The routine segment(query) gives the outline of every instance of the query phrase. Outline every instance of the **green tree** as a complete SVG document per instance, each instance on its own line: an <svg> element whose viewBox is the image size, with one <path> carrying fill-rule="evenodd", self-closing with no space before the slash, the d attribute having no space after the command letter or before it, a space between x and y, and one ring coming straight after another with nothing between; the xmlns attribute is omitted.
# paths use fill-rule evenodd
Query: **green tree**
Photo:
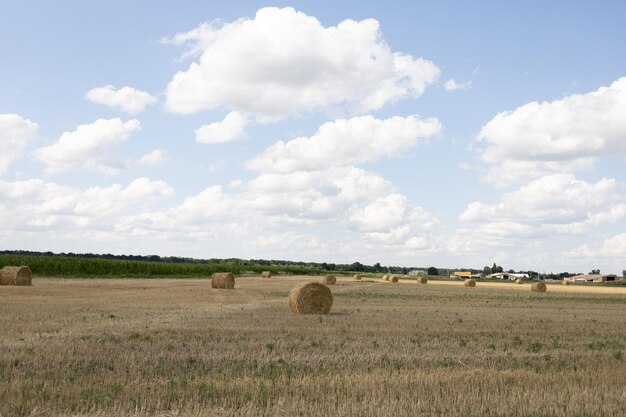
<svg viewBox="0 0 626 417"><path fill-rule="evenodd" d="M600 275L600 270L598 269L592 269L592 272L591 270L590 275Z"/></svg>
<svg viewBox="0 0 626 417"><path fill-rule="evenodd" d="M496 273L498 272L497 269L498 268L495 262L494 263L491 269L491 273Z"/></svg>
<svg viewBox="0 0 626 417"><path fill-rule="evenodd" d="M429 267L428 270L428 275L434 276L438 275L438 269L434 267Z"/></svg>
<svg viewBox="0 0 626 417"><path fill-rule="evenodd" d="M483 269L483 275L488 275L492 273L491 270L492 269L488 266L485 266Z"/></svg>

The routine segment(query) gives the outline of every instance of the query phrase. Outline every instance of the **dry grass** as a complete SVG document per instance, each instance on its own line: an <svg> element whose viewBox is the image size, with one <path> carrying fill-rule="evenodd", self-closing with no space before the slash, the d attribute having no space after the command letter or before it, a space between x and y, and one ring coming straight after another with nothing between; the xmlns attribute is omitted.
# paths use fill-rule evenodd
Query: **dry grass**
<svg viewBox="0 0 626 417"><path fill-rule="evenodd" d="M33 287L0 287L0 416L273 416L455 416L623 416L626 408L624 345L626 341L623 319L626 315L626 294L623 288L551 285L541 297L514 283L482 283L470 292L455 282L430 281L428 285L383 284L375 282L353 282L351 278L340 278L333 290L333 311L326 316L290 315L287 303L288 290L311 278L282 276L269 280L239 277L234 291L211 290L209 280L82 280L36 279Z"/></svg>

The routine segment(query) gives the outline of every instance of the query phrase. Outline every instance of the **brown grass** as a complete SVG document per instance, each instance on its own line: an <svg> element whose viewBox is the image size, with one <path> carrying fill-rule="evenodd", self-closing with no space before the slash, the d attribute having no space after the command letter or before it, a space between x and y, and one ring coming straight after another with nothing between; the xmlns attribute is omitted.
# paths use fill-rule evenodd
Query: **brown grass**
<svg viewBox="0 0 626 417"><path fill-rule="evenodd" d="M235 286L235 281L233 273L213 273L211 280L211 287L215 289L233 289Z"/></svg>
<svg viewBox="0 0 626 417"><path fill-rule="evenodd" d="M546 292L547 288L546 284L542 282L533 282L531 286L531 290L534 292Z"/></svg>
<svg viewBox="0 0 626 417"><path fill-rule="evenodd" d="M463 285L466 287L472 288L476 286L476 281L472 279L466 279L465 281L464 279Z"/></svg>
<svg viewBox="0 0 626 417"><path fill-rule="evenodd" d="M324 284L316 282L312 282L295 287L290 291L288 299L288 305L292 312L300 314L328 314L332 306L333 298L331 290Z"/></svg>
<svg viewBox="0 0 626 417"><path fill-rule="evenodd" d="M428 285L416 286L414 280L402 280L397 286L374 282L353 283L350 278L340 278L333 290L333 310L325 316L286 314L287 292L312 277L280 276L269 281L253 278L237 278L237 291L214 291L206 280L180 279L64 280L38 277L35 287L0 287L0 416L128 417L147 416L172 417L297 416L314 417L343 416L542 416L565 417L624 416L625 335L622 321L626 314L626 288L548 285L549 291L538 297L524 286L485 282L469 293L455 281L430 280Z"/></svg>
<svg viewBox="0 0 626 417"><path fill-rule="evenodd" d="M28 266L7 266L0 269L0 285L6 285L29 286L32 284L32 272Z"/></svg>

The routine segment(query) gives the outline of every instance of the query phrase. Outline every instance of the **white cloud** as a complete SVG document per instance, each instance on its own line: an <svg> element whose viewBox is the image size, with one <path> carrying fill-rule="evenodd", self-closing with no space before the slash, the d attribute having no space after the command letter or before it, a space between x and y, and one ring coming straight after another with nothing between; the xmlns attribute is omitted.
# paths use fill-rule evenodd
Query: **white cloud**
<svg viewBox="0 0 626 417"><path fill-rule="evenodd" d="M38 128L37 124L16 114L0 114L0 174L3 174L14 161L21 156L31 140L36 136Z"/></svg>
<svg viewBox="0 0 626 417"><path fill-rule="evenodd" d="M153 166L157 166L163 163L167 159L166 152L160 149L156 149L142 156L136 163L137 165L146 167Z"/></svg>
<svg viewBox="0 0 626 417"><path fill-rule="evenodd" d="M486 179L497 185L505 185L530 179L554 172L571 172L593 166L597 157L608 155L626 155L626 77L619 79L610 85L584 95L572 95L559 100L541 103L533 102L524 105L513 111L501 112L481 128L476 140L485 144L481 157L484 162L491 166Z"/></svg>
<svg viewBox="0 0 626 417"><path fill-rule="evenodd" d="M622 233L611 237L598 244L591 243L582 245L577 248L564 252L564 256L572 258L596 258L596 262L598 258L603 260L607 258L626 258L626 233ZM623 260L621 266L623 270L624 268Z"/></svg>
<svg viewBox="0 0 626 417"><path fill-rule="evenodd" d="M110 107L117 108L128 114L135 115L144 111L147 106L156 102L157 98L146 92L137 90L127 86L117 89L113 85L109 85L102 87L97 87L90 90L85 94L85 98L91 102L105 105Z"/></svg>
<svg viewBox="0 0 626 417"><path fill-rule="evenodd" d="M98 171L110 174L115 173L124 168L124 164L109 155L109 151L115 146L128 140L132 133L140 129L140 122L135 119L124 122L118 118L112 119L99 119L92 123L80 125L73 131L63 133L55 144L35 150L34 155L37 159L47 164L47 171L52 172L85 169Z"/></svg>
<svg viewBox="0 0 626 417"><path fill-rule="evenodd" d="M471 81L457 83L453 78L448 80L444 83L444 88L446 91L465 90L463 91L468 90L472 88L472 84Z"/></svg>
<svg viewBox="0 0 626 417"><path fill-rule="evenodd" d="M439 70L432 62L393 51L382 39L378 22L372 18L360 21L346 20L336 26L324 27L316 18L290 8L281 9L269 7L260 9L254 19L242 19L224 24L207 23L189 32L178 34L165 42L188 45L191 54L200 55L198 62L193 62L187 70L178 72L166 88L166 109L179 113L189 113L221 107L256 116L259 121L271 121L308 111L324 111L338 105L353 113L363 113L380 108L386 104L406 97L417 97L438 78Z"/></svg>
<svg viewBox="0 0 626 417"><path fill-rule="evenodd" d="M229 142L239 140L245 136L245 128L249 122L249 120L246 116L234 111L232 111L220 122L213 123L202 126L195 131L196 142L208 144L216 144Z"/></svg>
<svg viewBox="0 0 626 417"><path fill-rule="evenodd" d="M368 115L345 119L341 119L323 124L313 136L297 138L288 142L279 141L264 151L261 155L246 163L246 167L264 172L292 172L302 170L316 170L324 167L343 166L377 160L383 157L397 156L416 146L419 140L435 136L441 132L443 126L436 118L421 119L417 116L397 117L381 120Z"/></svg>
<svg viewBox="0 0 626 417"><path fill-rule="evenodd" d="M172 195L175 191L164 181L153 181L147 178L138 178L125 187L119 184L114 184L106 187L96 186L85 190L46 182L39 179L11 182L0 181L0 219L4 230L17 230L30 229L58 231L62 229L72 230L74 228L93 229L112 229L118 215L146 209L152 201ZM12 204L1 204L4 201L10 201Z"/></svg>
<svg viewBox="0 0 626 417"><path fill-rule="evenodd" d="M503 195L498 204L485 204L473 201L460 216L460 221L485 223L488 227L479 232L484 237L486 232L491 234L496 233L502 236L523 237L584 234L590 231L593 227L606 223L613 223L626 216L626 196L619 192L618 185L614 179L603 179L595 183L590 183L577 179L571 174L555 174L537 179L515 191Z"/></svg>

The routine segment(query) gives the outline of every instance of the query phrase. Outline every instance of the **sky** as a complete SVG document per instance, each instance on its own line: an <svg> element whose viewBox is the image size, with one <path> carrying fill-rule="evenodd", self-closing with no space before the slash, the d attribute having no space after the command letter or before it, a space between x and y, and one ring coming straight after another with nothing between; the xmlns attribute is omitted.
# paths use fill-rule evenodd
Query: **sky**
<svg viewBox="0 0 626 417"><path fill-rule="evenodd" d="M225 258L264 259L481 269L494 263L515 270L621 273L626 267L626 60L626 3L620 1L482 2L440 1L315 1L238 2L164 1L28 1L0 3L0 249Z"/></svg>

